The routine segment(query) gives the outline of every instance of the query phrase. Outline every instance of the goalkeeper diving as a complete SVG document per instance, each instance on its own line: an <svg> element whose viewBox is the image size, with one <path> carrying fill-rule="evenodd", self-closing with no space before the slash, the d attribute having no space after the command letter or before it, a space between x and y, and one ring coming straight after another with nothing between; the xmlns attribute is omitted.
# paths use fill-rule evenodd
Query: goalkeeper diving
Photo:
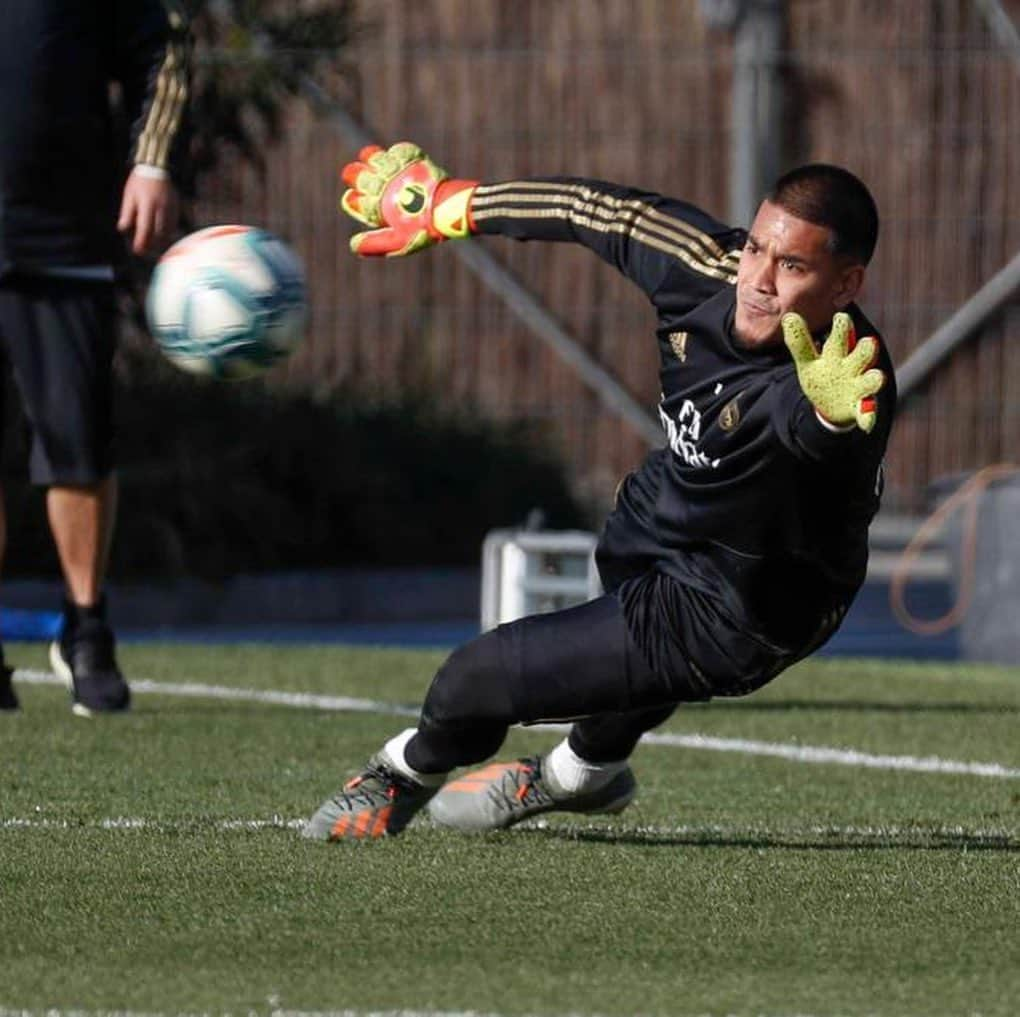
<svg viewBox="0 0 1020 1017"><path fill-rule="evenodd" d="M371 146L343 169L342 209L363 226L350 240L353 253L366 258L406 256L443 242L476 243L475 234L581 244L621 272L646 294L656 312L664 444L622 481L595 553L605 594L582 605L501 625L456 649L433 677L417 725L394 735L306 824L304 835L327 841L396 835L424 808L439 825L467 832L501 829L543 812L617 813L634 799L638 787L629 760L643 733L662 723L683 703L750 694L823 645L837 631L866 575L869 525L880 504L882 467L896 403L893 366L878 333L856 304L877 241L878 211L865 185L844 167L808 164L783 175L765 195L749 228L727 227L691 203L598 180L551 177L488 183L451 177L415 145L404 141L387 149ZM569 734L548 753L460 772L497 754L511 725L570 720Z"/></svg>

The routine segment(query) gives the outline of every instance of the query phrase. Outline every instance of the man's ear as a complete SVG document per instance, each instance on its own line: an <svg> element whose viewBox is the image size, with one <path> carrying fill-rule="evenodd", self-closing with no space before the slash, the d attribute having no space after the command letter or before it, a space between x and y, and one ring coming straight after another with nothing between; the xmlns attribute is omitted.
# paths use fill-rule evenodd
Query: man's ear
<svg viewBox="0 0 1020 1017"><path fill-rule="evenodd" d="M838 280L833 296L834 308L838 311L845 309L855 298L861 289L865 274L865 267L860 264L850 264L844 268Z"/></svg>

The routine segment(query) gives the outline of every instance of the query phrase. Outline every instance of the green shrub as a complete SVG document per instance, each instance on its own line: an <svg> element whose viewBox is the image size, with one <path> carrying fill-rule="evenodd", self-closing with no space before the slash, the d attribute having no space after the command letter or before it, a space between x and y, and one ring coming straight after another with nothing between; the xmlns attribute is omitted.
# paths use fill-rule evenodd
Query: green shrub
<svg viewBox="0 0 1020 1017"><path fill-rule="evenodd" d="M226 384L192 378L136 352L122 361L117 390L118 454L122 495L109 575L118 580L191 576L214 580L245 572L350 566L478 564L483 537L491 528L521 524L532 509L540 508L550 526L580 526L582 513L568 491L564 470L528 427L493 423L475 415L440 410L437 398L420 395L389 403L339 393L326 401L252 382ZM8 441L6 467L9 522L8 575L57 575L57 565L45 521L42 494L27 485L22 444Z"/></svg>

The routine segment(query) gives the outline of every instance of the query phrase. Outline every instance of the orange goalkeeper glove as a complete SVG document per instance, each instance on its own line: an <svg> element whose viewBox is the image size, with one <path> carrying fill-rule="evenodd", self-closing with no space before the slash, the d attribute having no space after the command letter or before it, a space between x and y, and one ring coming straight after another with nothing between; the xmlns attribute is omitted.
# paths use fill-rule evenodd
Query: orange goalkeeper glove
<svg viewBox="0 0 1020 1017"><path fill-rule="evenodd" d="M399 142L386 149L373 145L362 149L357 160L344 166L340 176L348 188L341 197L340 206L350 216L373 229L355 234L350 241L352 252L365 256L396 256L410 254L444 240L469 236L472 231L469 213L470 200L478 181L452 179L417 146L409 142Z"/></svg>
<svg viewBox="0 0 1020 1017"><path fill-rule="evenodd" d="M830 332L819 355L804 319L797 313L786 313L782 319L784 341L793 358L801 388L821 418L837 426L857 426L866 433L872 431L877 418L877 403L874 396L885 383L885 375L880 369L871 367L877 357L878 349L877 340L871 336L857 342L851 317L843 311L834 316Z"/></svg>

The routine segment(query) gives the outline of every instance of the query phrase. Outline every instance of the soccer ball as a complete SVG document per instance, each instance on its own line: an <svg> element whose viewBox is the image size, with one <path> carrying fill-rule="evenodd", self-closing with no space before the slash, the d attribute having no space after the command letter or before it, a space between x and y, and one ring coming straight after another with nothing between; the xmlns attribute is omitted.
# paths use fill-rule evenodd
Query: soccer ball
<svg viewBox="0 0 1020 1017"><path fill-rule="evenodd" d="M168 360L189 373L224 379L240 379L259 374L290 354L302 339L307 310L304 274L300 261L285 243L265 230L243 225L223 225L204 228L179 240L164 253L154 270L146 300L146 315L151 334Z"/></svg>

